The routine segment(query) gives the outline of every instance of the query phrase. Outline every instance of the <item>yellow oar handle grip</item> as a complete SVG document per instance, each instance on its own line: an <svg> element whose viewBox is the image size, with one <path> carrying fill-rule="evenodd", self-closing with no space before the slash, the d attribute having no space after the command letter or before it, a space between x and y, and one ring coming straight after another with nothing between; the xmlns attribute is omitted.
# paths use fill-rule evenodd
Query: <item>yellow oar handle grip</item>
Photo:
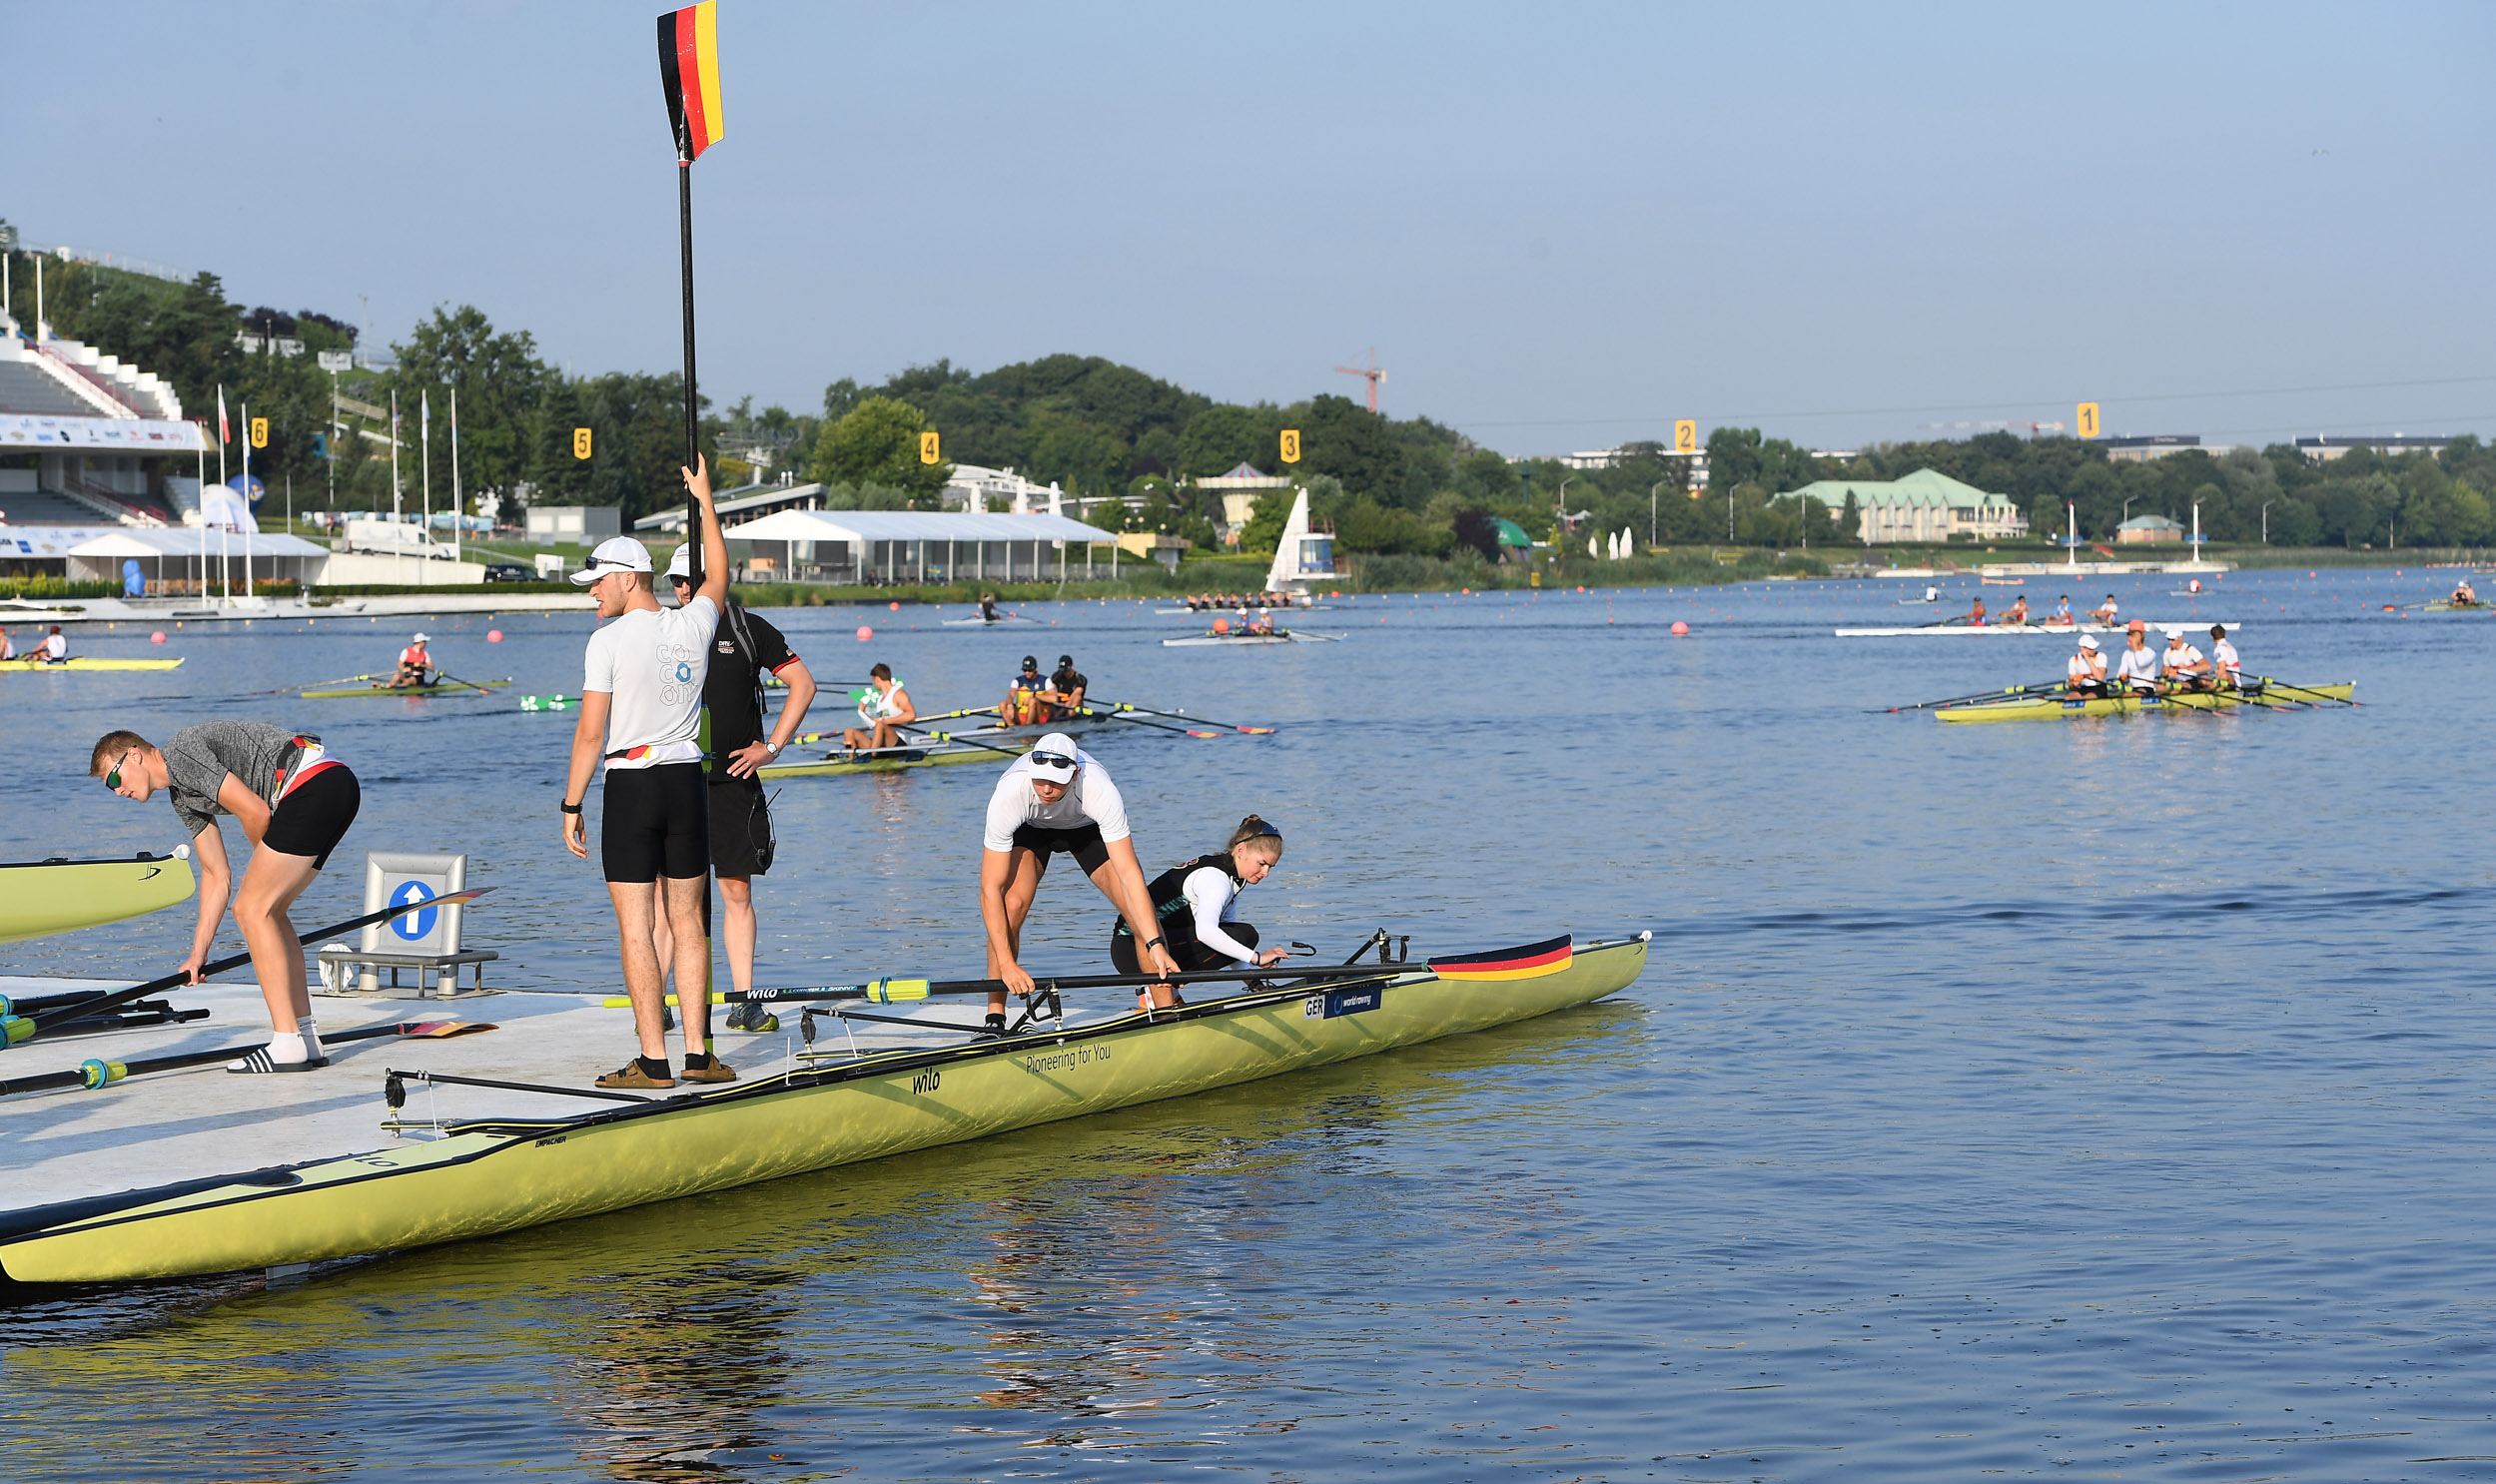
<svg viewBox="0 0 2496 1484"><path fill-rule="evenodd" d="M11 1047L32 1037L36 1032L38 1023L34 1019L12 1016L0 1017L0 1049Z"/></svg>
<svg viewBox="0 0 2496 1484"><path fill-rule="evenodd" d="M602 1008L617 1009L631 1009L632 1003L629 997L607 997L601 1002ZM708 997L708 1002L715 1005L726 1003L724 994L714 993ZM665 1004L670 1007L676 1007L680 1005L679 997L670 995L665 998Z"/></svg>
<svg viewBox="0 0 2496 1484"><path fill-rule="evenodd" d="M870 1003L888 1003L923 1000L928 998L930 982L924 979L897 980L887 979L865 986L865 999Z"/></svg>
<svg viewBox="0 0 2496 1484"><path fill-rule="evenodd" d="M100 1089L112 1083L125 1079L129 1075L126 1064L115 1062L110 1063L91 1059L81 1065L79 1070L84 1078L83 1086L90 1090Z"/></svg>

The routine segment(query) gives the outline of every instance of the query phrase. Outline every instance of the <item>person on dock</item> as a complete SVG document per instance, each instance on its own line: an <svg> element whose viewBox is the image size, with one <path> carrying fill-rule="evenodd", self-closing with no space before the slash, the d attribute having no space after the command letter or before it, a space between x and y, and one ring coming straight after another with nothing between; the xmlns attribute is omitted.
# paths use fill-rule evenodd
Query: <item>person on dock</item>
<svg viewBox="0 0 2496 1484"><path fill-rule="evenodd" d="M361 791L356 775L315 737L257 722L213 721L182 729L160 750L131 730L110 731L94 745L89 772L119 796L143 803L161 789L192 840L200 876L198 919L190 951L178 968L196 985L228 906L230 869L217 815L233 816L253 847L231 906L272 1018L272 1043L227 1066L230 1073L298 1073L328 1066L310 1003L303 945L288 913L322 870L360 811Z"/></svg>
<svg viewBox="0 0 2496 1484"><path fill-rule="evenodd" d="M2240 660L2236 649L2228 639L2223 625L2213 624L2208 632L2212 642L2210 661L2213 678L2218 688L2233 691L2241 688Z"/></svg>
<svg viewBox="0 0 2496 1484"><path fill-rule="evenodd" d="M919 718L904 686L894 676L888 664L879 662L871 669L869 686L859 694L856 709L861 725L843 730L843 744L854 753L863 750L880 750L901 746L906 740L899 727Z"/></svg>
<svg viewBox="0 0 2496 1484"><path fill-rule="evenodd" d="M1239 964L1265 968L1287 957L1285 949L1260 950L1258 930L1237 917L1239 893L1266 879L1283 852L1281 833L1254 813L1242 821L1223 850L1196 858L1157 876L1146 889L1168 950L1182 972L1220 971ZM1112 929L1111 958L1118 974L1145 974L1137 952L1137 938L1122 914Z"/></svg>
<svg viewBox="0 0 2496 1484"><path fill-rule="evenodd" d="M2116 623L2119 610L2114 594L2108 593L2100 607L2090 610L2087 616L2095 622L2111 627Z"/></svg>
<svg viewBox="0 0 2496 1484"><path fill-rule="evenodd" d="M2079 638L2077 651L2067 662L2066 690L2069 695L2086 698L2101 696L2106 692L2107 670L2106 662L2094 637L2083 635Z"/></svg>
<svg viewBox="0 0 2496 1484"><path fill-rule="evenodd" d="M2013 606L2003 614L2000 621L2005 624L2025 626L2030 620L2030 613L2024 594L2016 597Z"/></svg>
<svg viewBox="0 0 2496 1484"><path fill-rule="evenodd" d="M800 727L818 689L811 672L775 626L725 596L701 692L707 722L706 753L709 860L721 901L721 933L735 990L751 991L758 922L752 896L752 878L769 872L774 852L774 834L758 769L776 760ZM689 544L678 546L667 571L680 611L693 596ZM762 1005L741 1002L728 1015L729 1030L760 1031L777 1027ZM656 901L655 961L663 965L673 961L671 926L664 901ZM777 676L789 692L777 720L766 730L765 674Z"/></svg>
<svg viewBox="0 0 2496 1484"><path fill-rule="evenodd" d="M2187 691L2204 692L2215 689L2211 664L2198 648L2189 644L2181 628L2168 631L2166 648L2160 657L2164 687L2169 692Z"/></svg>
<svg viewBox="0 0 2496 1484"><path fill-rule="evenodd" d="M1977 627L1987 626L1988 614L1983 598L1980 594L1974 599L1971 610L1960 621L1963 625Z"/></svg>
<svg viewBox="0 0 2496 1484"><path fill-rule="evenodd" d="M2068 626L2075 622L2069 595L2059 595L2057 608L2046 621L2052 624Z"/></svg>
<svg viewBox="0 0 2496 1484"><path fill-rule="evenodd" d="M1001 621L1001 616L998 611L998 598L994 592L983 592L978 601L979 615L983 621L992 624Z"/></svg>
<svg viewBox="0 0 2496 1484"><path fill-rule="evenodd" d="M1000 707L1001 722L1007 726L1035 725L1045 721L1041 695L1048 688L1035 656L1027 655L1022 658L1020 670L1010 684L1006 698Z"/></svg>
<svg viewBox="0 0 2496 1484"><path fill-rule="evenodd" d="M2116 687L2127 694L2150 695L2158 691L2160 676L2158 655L2146 647L2144 622L2135 618L2127 627L2124 651L2118 656L2115 674Z"/></svg>
<svg viewBox="0 0 2496 1484"><path fill-rule="evenodd" d="M585 794L604 760L601 860L618 926L623 977L633 1007L640 1056L597 1082L606 1088L673 1089L664 1036L664 989L654 949L658 893L666 895L686 1054L684 1077L703 1083L734 1081L734 1072L710 1053L709 1036L707 903L710 845L699 714L710 653L726 592L728 563L715 559L684 606L665 610L656 599L650 556L640 541L619 535L601 542L571 581L590 590L603 623L588 639L579 712L561 806L563 843L576 858L588 858ZM721 559L725 554L706 465L680 471L700 511L702 549Z"/></svg>
<svg viewBox="0 0 2496 1484"><path fill-rule="evenodd" d="M1049 677L1049 689L1042 698L1049 714L1047 719L1056 720L1079 715L1088 689L1088 677L1075 668L1071 654L1061 654L1057 667Z"/></svg>
<svg viewBox="0 0 2496 1484"><path fill-rule="evenodd" d="M56 623L49 627L49 631L30 655L36 662L46 665L63 665L69 662L68 644L61 625Z"/></svg>
<svg viewBox="0 0 2496 1484"><path fill-rule="evenodd" d="M434 667L426 647L429 641L427 634L419 632L415 634L399 658L395 675L388 688L414 688L425 686Z"/></svg>
<svg viewBox="0 0 2496 1484"><path fill-rule="evenodd" d="M1018 961L1021 933L1052 854L1068 853L1143 939L1138 958L1155 974L1177 973L1179 968L1159 927L1132 840L1122 796L1105 769L1062 733L1049 733L1002 772L987 809L979 888L981 915L987 938L987 973L1006 987L989 995L983 1034L1003 1035L1008 992L1028 997L1035 985ZM1150 987L1153 1006L1177 1004L1170 986Z"/></svg>

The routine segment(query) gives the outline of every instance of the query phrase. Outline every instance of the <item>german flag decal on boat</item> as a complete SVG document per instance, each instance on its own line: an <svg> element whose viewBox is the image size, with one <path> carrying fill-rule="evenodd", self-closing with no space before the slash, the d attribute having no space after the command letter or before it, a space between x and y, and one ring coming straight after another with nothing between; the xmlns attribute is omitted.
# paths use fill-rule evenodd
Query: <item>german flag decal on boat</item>
<svg viewBox="0 0 2496 1484"><path fill-rule="evenodd" d="M1564 936L1524 947L1481 954L1428 959L1427 966L1441 980L1512 980L1537 978L1561 973L1569 968L1573 958L1572 936Z"/></svg>

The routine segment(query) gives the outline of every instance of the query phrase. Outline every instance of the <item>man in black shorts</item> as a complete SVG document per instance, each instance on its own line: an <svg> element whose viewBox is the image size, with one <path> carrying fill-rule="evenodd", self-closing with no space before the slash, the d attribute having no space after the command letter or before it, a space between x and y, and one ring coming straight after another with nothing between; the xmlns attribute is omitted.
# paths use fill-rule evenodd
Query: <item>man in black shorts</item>
<svg viewBox="0 0 2496 1484"><path fill-rule="evenodd" d="M730 598L715 632L703 692L711 863L722 903L722 933L735 990L750 992L758 926L751 890L753 877L769 872L775 843L758 769L775 760L799 729L818 689L811 673L775 627ZM728 1028L758 1032L777 1027L760 1005L740 1003L729 1011ZM766 740L763 673L777 675L787 686L788 698ZM666 571L680 606L692 597L687 547L680 546ZM672 958L668 920L661 912L656 950L662 964Z"/></svg>
<svg viewBox="0 0 2496 1484"><path fill-rule="evenodd" d="M216 815L233 816L254 846L232 906L272 1018L273 1043L226 1067L237 1073L295 1073L328 1066L310 1006L304 950L288 912L322 869L360 811L360 784L353 773L314 737L255 722L215 721L180 730L160 751L135 732L118 729L100 738L91 755L91 774L120 796L143 802L161 788L194 841L194 858L200 874L199 915L190 954L178 968L197 984L226 909L230 870Z"/></svg>
<svg viewBox="0 0 2496 1484"><path fill-rule="evenodd" d="M1077 716L1088 692L1088 678L1075 668L1071 655L1061 654L1057 668L1049 678L1049 691L1042 696L1052 721Z"/></svg>
<svg viewBox="0 0 2496 1484"><path fill-rule="evenodd" d="M602 541L571 581L590 590L604 623L588 640L579 712L562 806L563 842L577 858L588 858L585 793L602 760L605 766L601 859L618 925L624 984L633 1006L640 1055L597 1081L602 1088L670 1089L677 1085L666 1056L664 988L654 945L658 896L664 891L668 915L679 928L672 945L686 1054L683 1077L703 1084L734 1081L734 1071L711 1054L706 898L711 846L698 716L707 666L726 589L728 566L706 472L684 469L685 483L701 510L702 582L683 608L665 609L657 602L649 553L638 540L620 536Z"/></svg>

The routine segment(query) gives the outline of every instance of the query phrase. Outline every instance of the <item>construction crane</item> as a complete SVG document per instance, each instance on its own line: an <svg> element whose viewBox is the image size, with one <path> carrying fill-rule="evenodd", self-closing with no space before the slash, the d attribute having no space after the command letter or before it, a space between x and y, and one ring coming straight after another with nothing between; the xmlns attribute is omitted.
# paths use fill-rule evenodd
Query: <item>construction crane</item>
<svg viewBox="0 0 2496 1484"><path fill-rule="evenodd" d="M1386 371L1376 365L1374 347L1368 352L1368 365L1364 368L1338 366L1334 369L1337 372L1364 377L1367 382L1367 406L1369 411L1376 413L1378 409L1378 387L1386 377Z"/></svg>

